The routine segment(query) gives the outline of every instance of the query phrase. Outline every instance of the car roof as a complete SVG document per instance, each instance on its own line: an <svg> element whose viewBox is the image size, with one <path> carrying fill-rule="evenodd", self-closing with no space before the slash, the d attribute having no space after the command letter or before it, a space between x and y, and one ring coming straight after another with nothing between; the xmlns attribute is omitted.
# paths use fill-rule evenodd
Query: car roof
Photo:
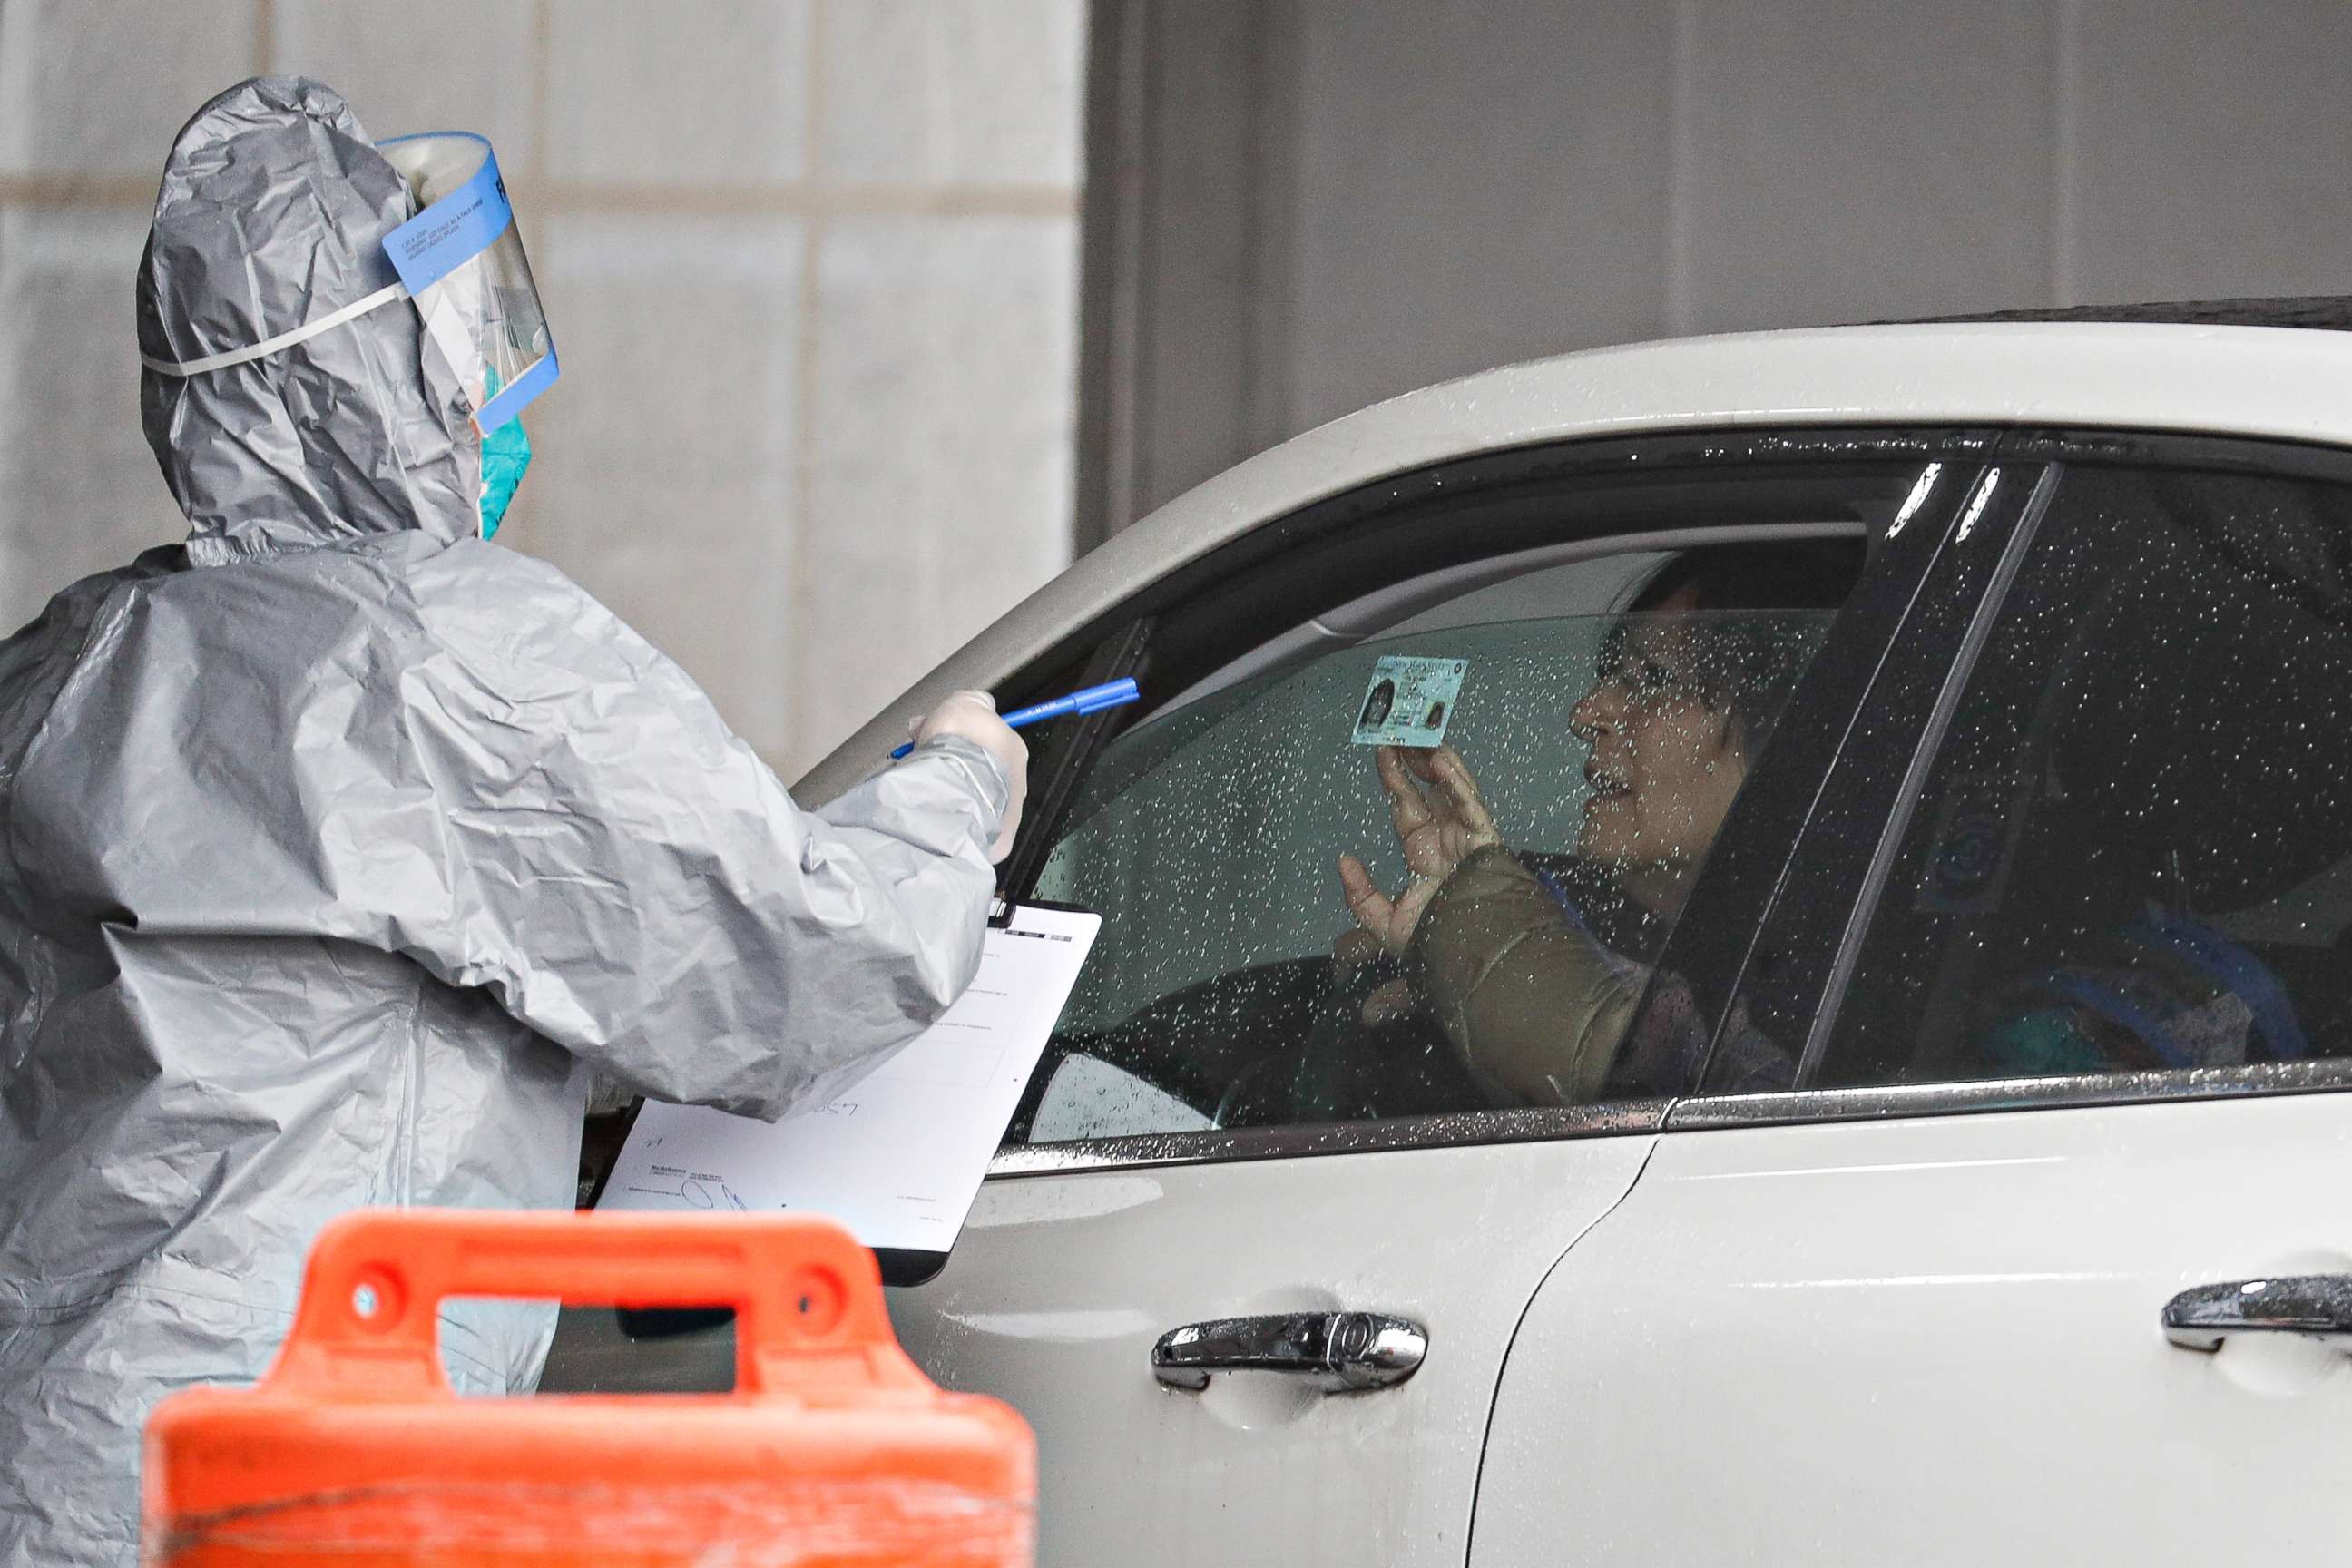
<svg viewBox="0 0 2352 1568"><path fill-rule="evenodd" d="M1483 372L1384 401L1301 435L1220 473L1114 536L967 644L800 782L818 800L845 789L903 737L904 720L955 689L992 687L1146 584L1300 507L1382 479L1483 452L1586 437L1755 426L2033 426L2192 432L2352 446L2352 302L2328 300L2238 300L2007 313L2001 316L1690 337L1583 351Z"/></svg>
<svg viewBox="0 0 2352 1568"><path fill-rule="evenodd" d="M1939 317L1911 319L1900 324L1943 324L1967 322L2103 322L2260 327L2352 331L2352 296L2324 296L2251 297L2221 300L2089 305L2031 309Z"/></svg>

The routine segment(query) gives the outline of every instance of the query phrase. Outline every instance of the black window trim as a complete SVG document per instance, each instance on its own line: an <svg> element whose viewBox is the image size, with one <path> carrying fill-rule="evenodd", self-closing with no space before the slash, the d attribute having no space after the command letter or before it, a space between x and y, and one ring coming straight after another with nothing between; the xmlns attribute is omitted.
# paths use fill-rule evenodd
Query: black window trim
<svg viewBox="0 0 2352 1568"><path fill-rule="evenodd" d="M2250 1063L2231 1067L1788 1090L1757 1094L1699 1093L1677 1100L1666 1110L1665 1131L1692 1131L1864 1121L1915 1120L1992 1112L2077 1109L2352 1090L2352 1057L2302 1061ZM1957 662L1929 724L1921 728L1906 767L1906 784L1922 778L1940 750L1956 704L2039 531L2040 515L2067 468L2153 468L2352 484L2352 450L2321 444L2179 433L2071 428L2011 429L1992 453L1995 462L2042 462L2035 513L2021 521L1970 623L1964 668ZM1908 807L1898 805L1873 852L1873 877L1846 916L1834 988L1824 994L1808 1041L1807 1068L1834 1021L1853 971L1846 946L1865 938L1884 891L1885 873L1878 866L1910 819Z"/></svg>

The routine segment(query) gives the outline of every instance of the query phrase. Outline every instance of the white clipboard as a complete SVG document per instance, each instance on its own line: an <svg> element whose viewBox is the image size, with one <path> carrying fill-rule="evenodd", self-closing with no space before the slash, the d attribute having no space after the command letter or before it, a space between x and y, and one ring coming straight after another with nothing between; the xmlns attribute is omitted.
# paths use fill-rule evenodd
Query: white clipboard
<svg viewBox="0 0 2352 1568"><path fill-rule="evenodd" d="M935 1024L835 1100L770 1123L708 1109L647 1102L641 1110L597 1200L597 1208L686 1212L812 1211L835 1219L877 1253L911 1252L942 1258L954 1244L1003 1131L1065 1007L1102 921L1099 914L1021 906L1006 926L987 931L981 964L971 986Z"/></svg>

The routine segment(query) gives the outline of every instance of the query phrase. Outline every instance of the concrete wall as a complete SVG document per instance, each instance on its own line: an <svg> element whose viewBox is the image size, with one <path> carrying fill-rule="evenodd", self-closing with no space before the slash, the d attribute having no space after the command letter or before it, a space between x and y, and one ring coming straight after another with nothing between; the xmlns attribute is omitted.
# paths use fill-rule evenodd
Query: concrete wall
<svg viewBox="0 0 2352 1568"><path fill-rule="evenodd" d="M1105 532L1256 448L1386 395L1498 363L1653 336L2013 307L2273 293L2352 292L2352 6L2336 0L1096 0L1098 145L1090 200L1087 404L1104 428L1081 452L1081 531Z"/></svg>
<svg viewBox="0 0 2352 1568"><path fill-rule="evenodd" d="M677 658L788 777L1069 558L1083 0L0 0L0 632L25 620L58 585L183 531L138 427L131 285L162 160L176 127L211 93L257 70L307 72L342 89L373 133L475 128L497 143L563 358L564 378L526 416L538 455L500 540L553 559Z"/></svg>

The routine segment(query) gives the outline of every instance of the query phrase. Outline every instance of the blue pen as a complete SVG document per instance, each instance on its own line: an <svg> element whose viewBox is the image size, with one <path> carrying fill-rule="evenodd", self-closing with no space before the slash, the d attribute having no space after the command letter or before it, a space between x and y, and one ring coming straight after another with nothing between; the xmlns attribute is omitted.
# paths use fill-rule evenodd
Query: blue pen
<svg viewBox="0 0 2352 1568"><path fill-rule="evenodd" d="M1123 679L1003 714L1003 721L1011 728L1018 729L1059 717L1088 713L1136 701L1140 694L1133 678ZM898 746L890 754L894 760L911 753L913 742Z"/></svg>

